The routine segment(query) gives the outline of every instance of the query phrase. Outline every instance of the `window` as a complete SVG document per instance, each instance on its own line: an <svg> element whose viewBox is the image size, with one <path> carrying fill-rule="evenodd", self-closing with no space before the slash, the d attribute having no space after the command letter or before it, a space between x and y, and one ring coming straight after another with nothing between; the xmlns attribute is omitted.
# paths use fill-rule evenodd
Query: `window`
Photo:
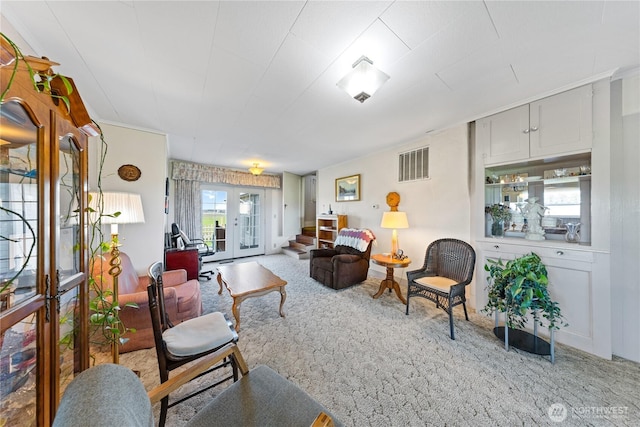
<svg viewBox="0 0 640 427"><path fill-rule="evenodd" d="M429 147L424 147L415 150L399 154L399 173L398 178L399 182L411 181L425 179L429 178Z"/></svg>

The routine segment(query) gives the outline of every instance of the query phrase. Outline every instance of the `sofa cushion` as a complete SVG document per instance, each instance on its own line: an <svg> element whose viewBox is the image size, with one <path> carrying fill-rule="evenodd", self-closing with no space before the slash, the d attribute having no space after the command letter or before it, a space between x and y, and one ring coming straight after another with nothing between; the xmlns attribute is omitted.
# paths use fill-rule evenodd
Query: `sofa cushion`
<svg viewBox="0 0 640 427"><path fill-rule="evenodd" d="M219 312L214 312L203 316L194 318L186 321L166 330L163 334L163 338L170 353L176 356L188 356L204 352L221 346L233 340L234 336L224 315Z"/></svg>
<svg viewBox="0 0 640 427"><path fill-rule="evenodd" d="M114 426L151 427L155 426L151 405L146 390L137 376L130 369L120 365L110 364L101 364L84 371L77 375L66 389L54 419L53 426L58 427L77 426L108 427Z"/></svg>
<svg viewBox="0 0 640 427"><path fill-rule="evenodd" d="M238 381L225 390L216 398L202 409L187 423L187 427L205 427L222 426L226 427L265 426L311 426L317 416L323 411L333 418L335 427L343 425L324 407L301 389L268 367L261 365L253 369Z"/></svg>

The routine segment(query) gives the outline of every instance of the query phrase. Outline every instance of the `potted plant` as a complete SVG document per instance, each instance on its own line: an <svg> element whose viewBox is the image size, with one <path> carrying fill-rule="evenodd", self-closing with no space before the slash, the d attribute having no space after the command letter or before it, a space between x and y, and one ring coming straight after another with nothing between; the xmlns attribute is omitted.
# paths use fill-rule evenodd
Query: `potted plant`
<svg viewBox="0 0 640 427"><path fill-rule="evenodd" d="M491 232L492 236L504 236L505 224L508 226L512 216L511 210L508 205L500 204L494 204L485 208L485 212L489 214L493 221L491 228Z"/></svg>
<svg viewBox="0 0 640 427"><path fill-rule="evenodd" d="M487 278L489 284L488 289L489 301L482 311L491 314L497 311L506 313L506 322L508 328L523 328L526 322L528 313L531 312L536 323L542 324L540 316L548 321L546 326L551 330L558 329L562 326L567 326L558 303L552 300L548 291L548 277L546 268L538 255L533 252L503 263L502 259L496 261L489 259L483 268L490 274Z"/></svg>

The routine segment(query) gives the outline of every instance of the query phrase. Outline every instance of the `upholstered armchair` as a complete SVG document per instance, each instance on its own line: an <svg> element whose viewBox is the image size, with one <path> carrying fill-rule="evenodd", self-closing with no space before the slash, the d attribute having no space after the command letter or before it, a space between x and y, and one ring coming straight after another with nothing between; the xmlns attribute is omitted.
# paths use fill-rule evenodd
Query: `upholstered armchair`
<svg viewBox="0 0 640 427"><path fill-rule="evenodd" d="M328 249L314 249L310 251L310 277L323 284L334 289L342 289L364 281L367 277L369 266L371 247L376 238L369 229L362 230L345 228L341 230L334 243L334 248Z"/></svg>
<svg viewBox="0 0 640 427"><path fill-rule="evenodd" d="M120 253L122 271L118 278L118 301L121 308L120 318L126 328L135 328L136 332L126 334L127 342L119 346L120 353L154 347L155 343L148 302L147 286L151 283L148 275L138 276L129 257L124 252ZM171 321L176 324L186 320L200 316L202 312L202 304L200 288L200 283L196 280L187 280L187 274L184 269L163 272L164 292L166 311ZM92 271L96 284L104 289L113 289L113 278L109 273L109 261L102 256L95 260ZM138 308L124 306L128 303L136 303Z"/></svg>

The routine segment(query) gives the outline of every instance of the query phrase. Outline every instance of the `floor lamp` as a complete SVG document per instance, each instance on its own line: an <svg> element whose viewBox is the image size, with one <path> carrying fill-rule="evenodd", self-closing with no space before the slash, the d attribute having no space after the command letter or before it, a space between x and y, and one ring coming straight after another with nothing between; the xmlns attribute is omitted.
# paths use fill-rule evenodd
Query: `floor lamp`
<svg viewBox="0 0 640 427"><path fill-rule="evenodd" d="M139 194L118 192L103 192L100 198L100 193L90 193L92 204L94 200L96 205L91 207L96 211L102 212L102 223L111 225L110 257L108 273L113 277L113 292L112 296L114 305L118 303L118 277L122 271L120 253L120 246L118 235L118 224L145 223L141 197ZM111 348L113 363L119 364L119 351L120 335L118 330L112 339Z"/></svg>

